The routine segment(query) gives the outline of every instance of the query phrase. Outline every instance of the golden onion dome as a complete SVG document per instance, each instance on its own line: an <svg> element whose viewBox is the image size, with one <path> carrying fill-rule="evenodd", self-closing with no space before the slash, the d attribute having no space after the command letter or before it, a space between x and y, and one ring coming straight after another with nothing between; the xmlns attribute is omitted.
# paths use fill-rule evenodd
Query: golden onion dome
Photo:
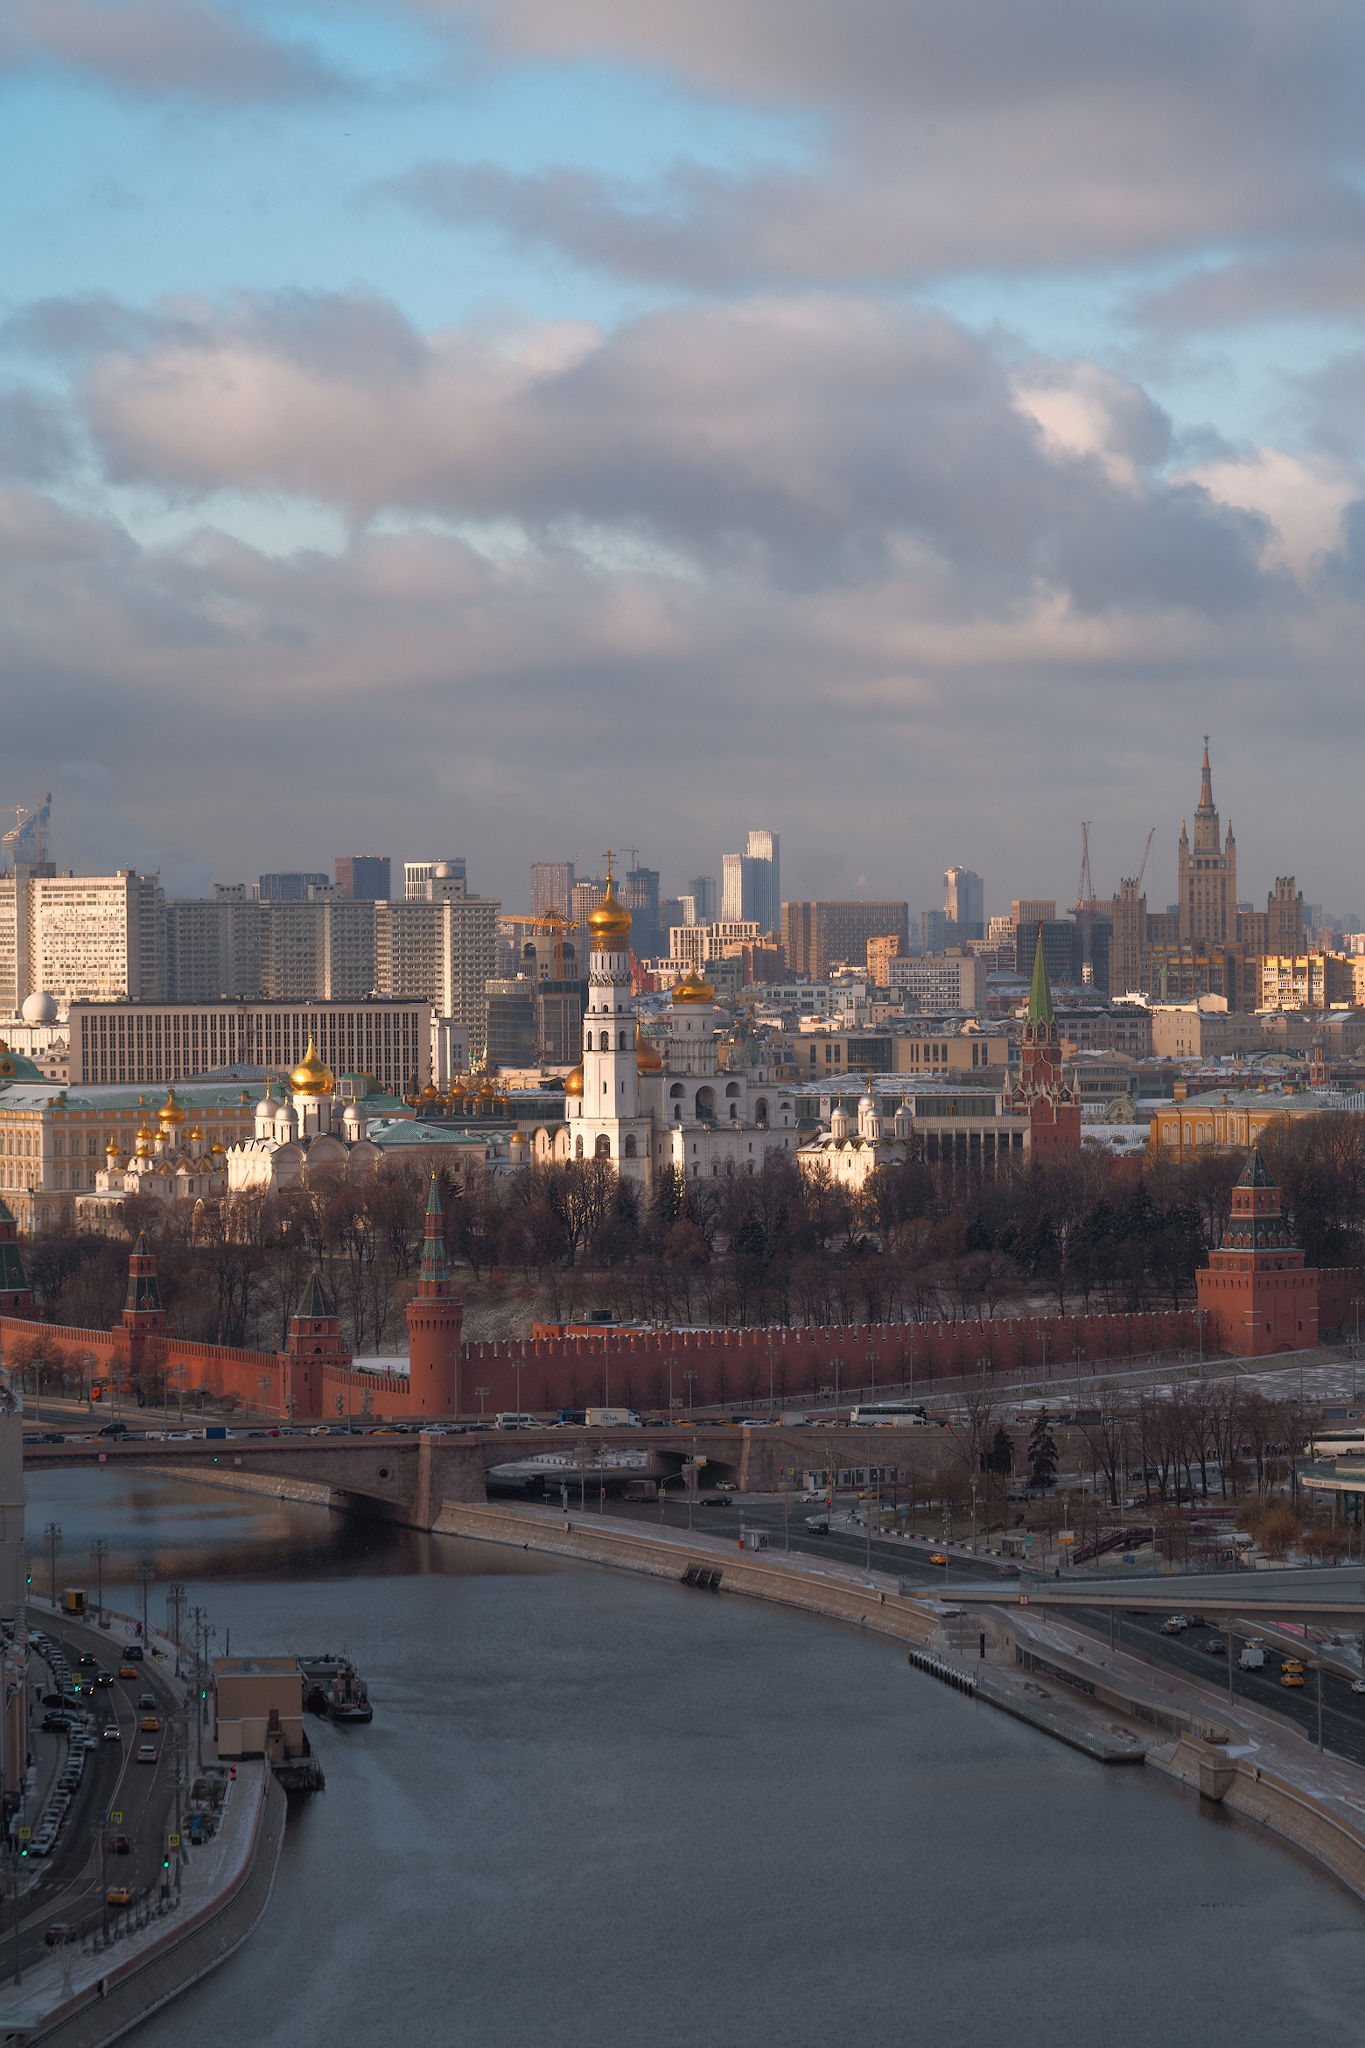
<svg viewBox="0 0 1365 2048"><path fill-rule="evenodd" d="M664 1069L664 1062L656 1046L643 1033L641 1025L637 1019L636 1047L637 1069L638 1073L661 1073Z"/></svg>
<svg viewBox="0 0 1365 2048"><path fill-rule="evenodd" d="M156 1133L149 1123L144 1120L138 1127L135 1135L138 1140L144 1140L150 1142L155 1138Z"/></svg>
<svg viewBox="0 0 1365 2048"><path fill-rule="evenodd" d="M564 1091L566 1098L581 1098L584 1090L584 1071L581 1063L568 1072L564 1081Z"/></svg>
<svg viewBox="0 0 1365 2048"><path fill-rule="evenodd" d="M107 1158L117 1158L120 1153L120 1148L116 1136L111 1133L104 1149Z"/></svg>
<svg viewBox="0 0 1365 2048"><path fill-rule="evenodd" d="M210 1148L210 1157L226 1157L226 1149L220 1142L215 1142Z"/></svg>
<svg viewBox="0 0 1365 2048"><path fill-rule="evenodd" d="M188 1135L188 1143L202 1145L204 1140L204 1133L201 1127L197 1123L191 1129Z"/></svg>
<svg viewBox="0 0 1365 2048"><path fill-rule="evenodd" d="M632 925L631 914L616 896L613 879L609 873L605 893L602 899L589 913L587 920L591 950L602 951L622 950L628 941Z"/></svg>
<svg viewBox="0 0 1365 2048"><path fill-rule="evenodd" d="M672 992L673 1005L694 1005L713 1004L715 1000L715 989L700 976L695 967L690 967L685 975L676 983Z"/></svg>
<svg viewBox="0 0 1365 2048"><path fill-rule="evenodd" d="M303 1061L291 1071L290 1084L292 1092L308 1095L330 1095L336 1087L332 1070L322 1061L317 1052L313 1038L311 1034Z"/></svg>
<svg viewBox="0 0 1365 2048"><path fill-rule="evenodd" d="M176 1100L173 1087L169 1087L166 1101L158 1111L158 1121L163 1124L179 1125L185 1121L185 1113Z"/></svg>

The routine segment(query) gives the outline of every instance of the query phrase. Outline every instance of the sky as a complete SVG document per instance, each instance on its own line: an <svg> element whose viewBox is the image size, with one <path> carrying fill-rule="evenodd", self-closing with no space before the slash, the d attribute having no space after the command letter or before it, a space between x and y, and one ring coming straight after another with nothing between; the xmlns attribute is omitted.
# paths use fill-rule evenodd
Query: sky
<svg viewBox="0 0 1365 2048"><path fill-rule="evenodd" d="M471 886L526 909L528 863L631 847L677 891L759 825L782 833L784 895L941 899L945 865L983 872L992 912L1019 894L1075 897L1085 819L1098 891L1137 871L1150 827L1149 901L1172 896L1175 833L1196 802L1203 732L1248 899L1291 871L1310 900L1352 916L1357 903L1365 585L1365 13L1355 0L629 0L5 0L0 10L0 163L8 195L0 277L0 807L54 791L54 854L64 866L157 868L178 894L357 852L469 860Z"/></svg>

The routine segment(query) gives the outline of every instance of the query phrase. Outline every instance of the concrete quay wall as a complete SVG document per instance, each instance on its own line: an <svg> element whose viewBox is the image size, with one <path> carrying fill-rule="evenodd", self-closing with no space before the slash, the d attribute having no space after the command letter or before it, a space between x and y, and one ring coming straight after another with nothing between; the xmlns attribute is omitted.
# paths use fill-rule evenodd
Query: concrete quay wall
<svg viewBox="0 0 1365 2048"><path fill-rule="evenodd" d="M1365 1902L1365 1792L1358 1818L1342 1812L1339 1800L1290 1783L1283 1775L1245 1755L1210 1755L1210 1747L1196 1738L1184 1737L1172 1750L1149 1754L1147 1761L1188 1786L1290 1842L1326 1868L1357 1897Z"/></svg>
<svg viewBox="0 0 1365 2048"><path fill-rule="evenodd" d="M43 2028L25 2038L46 2048L107 2048L224 1961L249 1937L266 1910L273 1889L285 1828L287 1803L271 1772L261 1765L262 1779L255 1821L245 1853L217 1896L189 1912L172 1915L152 1942L142 1944L120 1961L115 1950L95 1959L82 1959L76 1974L88 1979L51 2009ZM239 1765L239 1789L246 1772Z"/></svg>

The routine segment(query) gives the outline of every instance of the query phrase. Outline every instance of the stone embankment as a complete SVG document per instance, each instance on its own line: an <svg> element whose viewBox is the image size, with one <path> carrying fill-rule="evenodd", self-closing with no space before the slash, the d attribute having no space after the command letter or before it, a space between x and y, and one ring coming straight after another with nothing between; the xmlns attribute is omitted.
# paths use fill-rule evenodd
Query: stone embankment
<svg viewBox="0 0 1365 2048"><path fill-rule="evenodd" d="M434 1526L438 1532L695 1583L848 1622L903 1642L916 1665L938 1662L976 1696L1105 1763L1145 1762L1301 1848L1365 1901L1365 1771L1345 1759L1317 1754L1297 1725L1239 1699L1229 1708L1222 1695L1056 1620L1028 1620L1014 1608L972 1608L969 1631L989 1643L990 1658L966 1659L953 1631L965 1623L950 1597L906 1596L892 1574L854 1571L786 1553L740 1551L718 1538L530 1507L447 1502Z"/></svg>

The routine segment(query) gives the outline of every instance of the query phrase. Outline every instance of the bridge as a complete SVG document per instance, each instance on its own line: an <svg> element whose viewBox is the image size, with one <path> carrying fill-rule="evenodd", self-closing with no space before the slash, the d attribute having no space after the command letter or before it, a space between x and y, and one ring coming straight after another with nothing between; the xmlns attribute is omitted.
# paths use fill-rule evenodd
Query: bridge
<svg viewBox="0 0 1365 2048"><path fill-rule="evenodd" d="M327 1488L330 1504L343 1511L430 1529L446 1501L484 1502L491 1468L554 1459L547 1483L587 1480L613 1487L641 1477L666 1482L693 1467L701 1490L726 1479L746 1491L772 1492L809 1472L861 1470L870 1464L888 1481L913 1469L906 1438L937 1433L795 1426L754 1428L700 1424L677 1429L559 1429L478 1432L459 1436L434 1433L256 1437L177 1441L72 1436L59 1445L26 1440L23 1453L27 1469L92 1465L163 1469L224 1484L236 1476L300 1482ZM644 1455L643 1465L603 1461L626 1451Z"/></svg>
<svg viewBox="0 0 1365 2048"><path fill-rule="evenodd" d="M1288 1568L1275 1570L1088 1579L1078 1573L1053 1581L1023 1577L1016 1583L964 1586L953 1582L950 1598L962 1604L1027 1605L1033 1608L1090 1609L1197 1614L1213 1619L1264 1616L1268 1627L1274 1616L1291 1616L1299 1623L1314 1621L1354 1631L1365 1625L1365 1566Z"/></svg>

